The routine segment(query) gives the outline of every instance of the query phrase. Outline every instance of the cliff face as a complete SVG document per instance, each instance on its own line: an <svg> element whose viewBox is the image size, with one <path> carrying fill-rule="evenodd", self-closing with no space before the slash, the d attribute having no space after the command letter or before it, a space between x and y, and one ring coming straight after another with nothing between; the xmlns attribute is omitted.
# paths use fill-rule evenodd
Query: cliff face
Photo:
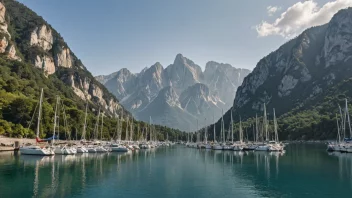
<svg viewBox="0 0 352 198"><path fill-rule="evenodd" d="M333 17L329 23L321 26L309 28L293 39L289 41L273 52L263 58L259 61L254 69L248 76L244 78L243 83L238 87L233 104L233 114L237 114L241 115L242 119L252 118L257 115L263 115L263 105L265 102L268 112L275 108L277 117L284 116L306 115L303 111L314 111L319 115L323 115L327 117L336 118L332 109L336 109L341 99L350 98L350 92L346 90L347 84L350 84L352 73L352 8L341 10ZM225 114L225 123L229 124L230 116L230 111ZM285 122L285 126L291 125L301 125L298 120L296 123L289 123ZM320 120L314 120L314 122L318 122L323 126L327 125ZM220 122L217 122L215 127L220 128ZM333 120L333 127L337 120ZM295 136L294 132L289 135Z"/></svg>
<svg viewBox="0 0 352 198"><path fill-rule="evenodd" d="M213 122L213 116L218 119L221 115L222 109L226 110L231 108L237 87L241 84L243 79L249 72L249 70L235 68L228 64L219 63L212 61L208 62L203 73L202 68L181 54L177 54L173 63L165 68L158 62L148 68L143 69L141 72L134 74L125 68L106 76L97 76L96 79L103 83L109 91L113 93L120 100L122 105L132 112L133 115L144 121L149 121L149 116L153 115L152 118L153 122L159 124L188 131L191 130L196 130L196 120L199 119L199 128Z"/></svg>
<svg viewBox="0 0 352 198"><path fill-rule="evenodd" d="M116 98L105 89L90 73L70 49L58 32L54 29L44 20L22 4L12 0L4 0L0 5L0 53L10 59L32 63L34 67L41 69L46 76L52 75L56 75L64 82L73 89L77 96L84 100L88 100L98 105L104 110L112 115L123 109ZM15 39L13 35L17 35Z"/></svg>

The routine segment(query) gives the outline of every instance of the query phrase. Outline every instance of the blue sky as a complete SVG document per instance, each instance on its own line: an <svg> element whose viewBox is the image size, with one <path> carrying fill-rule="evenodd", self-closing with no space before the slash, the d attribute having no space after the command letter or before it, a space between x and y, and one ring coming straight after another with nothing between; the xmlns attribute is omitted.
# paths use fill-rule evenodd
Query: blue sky
<svg viewBox="0 0 352 198"><path fill-rule="evenodd" d="M58 1L38 0L19 0L45 19L49 23L62 35L72 50L83 62L93 75L108 74L125 67L134 72L138 72L143 68L159 62L165 67L172 63L177 53L181 53L199 65L204 68L206 62L212 60L231 64L236 67L252 69L260 59L274 50L303 29L311 25L316 25L316 18L323 18L336 9L336 5L329 7L328 0L316 0L306 3L302 1L300 5L297 0L223 0L133 0L104 0L100 1L80 0L62 0ZM341 8L352 1L350 0L336 0ZM295 9L290 9L291 13L275 23L286 10L291 7ZM298 16L304 16L304 20L299 20ZM301 21L302 24L297 25L296 21ZM292 31L292 26L297 29ZM304 21L313 17L310 21ZM327 20L318 22L323 23Z"/></svg>

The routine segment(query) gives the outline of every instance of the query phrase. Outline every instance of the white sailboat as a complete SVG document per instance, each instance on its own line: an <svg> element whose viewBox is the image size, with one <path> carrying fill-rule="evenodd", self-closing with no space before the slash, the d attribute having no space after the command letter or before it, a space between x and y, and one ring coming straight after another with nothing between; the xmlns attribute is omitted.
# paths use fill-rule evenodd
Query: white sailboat
<svg viewBox="0 0 352 198"><path fill-rule="evenodd" d="M215 150L221 150L223 149L221 145L217 143L219 142L216 141L216 133L215 129L216 123L215 125L214 114L213 116L213 124L214 122L213 129L213 144L212 149Z"/></svg>
<svg viewBox="0 0 352 198"><path fill-rule="evenodd" d="M98 145L95 149L97 153L104 153L109 151L107 149L102 146L104 145ZM103 112L102 117L101 129L101 133L100 138L102 143L103 137L103 122L104 124L103 120L104 114Z"/></svg>
<svg viewBox="0 0 352 198"><path fill-rule="evenodd" d="M54 153L58 155L71 155L75 153L66 145L62 145L64 146L59 145L55 146L54 144L55 142L55 138L53 138L52 142ZM55 137L55 135L57 124L57 122L59 118L58 113L59 110L60 112L59 106L60 108L60 98L61 97L57 96L56 104L55 107L54 122L54 126L53 133Z"/></svg>
<svg viewBox="0 0 352 198"><path fill-rule="evenodd" d="M48 156L53 155L55 154L52 148L50 147L44 148L46 147L41 147L37 145L33 145L29 146L24 146L19 149L22 155L41 155ZM41 116L43 97L43 87L41 90L39 105L39 109L37 125L36 141L37 143L39 139L40 140L39 136L40 128ZM53 138L55 138L54 136Z"/></svg>
<svg viewBox="0 0 352 198"><path fill-rule="evenodd" d="M87 117L88 102L87 102L85 110L85 116L83 129L81 137L81 143L85 142L86 131ZM83 145L79 145L78 147L77 145L77 153L88 153L88 149Z"/></svg>
<svg viewBox="0 0 352 198"><path fill-rule="evenodd" d="M255 150L258 151L268 151L270 146L266 143L268 140L268 127L267 120L266 107L264 102L264 110L263 125L263 129L262 131L263 137L265 135L265 140L264 137L263 138L266 142L263 141L263 144L258 146ZM265 134L263 134L264 133L265 131Z"/></svg>
<svg viewBox="0 0 352 198"><path fill-rule="evenodd" d="M243 134L242 127L241 118L240 118L239 133L239 141L238 143L233 145L233 150L236 151L242 151L243 149Z"/></svg>
<svg viewBox="0 0 352 198"><path fill-rule="evenodd" d="M268 151L283 151L284 147L279 141L277 127L277 122L275 113L275 109L273 109L274 123L274 131L275 137L274 135L274 140L269 142L269 147Z"/></svg>

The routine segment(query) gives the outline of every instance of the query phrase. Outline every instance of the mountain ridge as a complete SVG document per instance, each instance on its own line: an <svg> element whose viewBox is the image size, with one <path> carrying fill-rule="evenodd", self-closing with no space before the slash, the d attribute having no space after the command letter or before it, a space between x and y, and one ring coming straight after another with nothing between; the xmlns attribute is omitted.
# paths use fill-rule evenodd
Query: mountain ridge
<svg viewBox="0 0 352 198"><path fill-rule="evenodd" d="M244 80L241 86L237 89L235 98L233 102L233 114L241 116L243 120L249 120L253 125L253 118L257 115L263 115L263 104L265 103L270 119L272 119L272 109L274 108L278 117L279 127L282 131L281 135L283 139L301 139L312 138L317 135L320 138L336 138L336 122L335 113L337 113L337 104L343 105L345 98L352 99L348 92L337 95L331 95L333 87L342 88L342 84L348 84L349 80L352 76L352 69L350 66L352 63L352 8L339 10L333 17L328 24L309 28L296 37L287 42L274 51L270 53L259 61L254 69ZM223 116L227 127L230 122L230 110ZM220 122L216 121L216 131L220 130ZM235 116L237 122L239 116Z"/></svg>
<svg viewBox="0 0 352 198"><path fill-rule="evenodd" d="M134 114L139 119L145 121L150 119L143 115L147 114L144 109L157 98L161 91L166 87L171 87L176 94L172 94L173 100L181 104L181 109L175 106L168 106L167 109L173 109L180 115L175 117L180 117L185 116L194 122L182 121L177 124L168 125L168 123L157 119L152 119L157 123L173 127L178 127L183 130L196 130L195 120L208 120L209 125L213 115L220 118L222 109L226 110L231 107L235 92L240 83L249 72L247 69L240 69L233 67L229 64L219 63L212 61L208 62L204 70L198 65L181 54L177 54L173 63L164 68L158 61L151 66L144 69L139 73L132 73L127 69L124 68L110 75L104 76L97 76L96 79L103 83L116 97L120 99L122 105ZM119 76L121 73L125 73L122 80ZM199 127L205 126L204 121ZM166 116L162 111L157 111ZM201 112L207 113L203 116ZM199 95L200 93L205 95ZM154 115L160 117L162 116Z"/></svg>

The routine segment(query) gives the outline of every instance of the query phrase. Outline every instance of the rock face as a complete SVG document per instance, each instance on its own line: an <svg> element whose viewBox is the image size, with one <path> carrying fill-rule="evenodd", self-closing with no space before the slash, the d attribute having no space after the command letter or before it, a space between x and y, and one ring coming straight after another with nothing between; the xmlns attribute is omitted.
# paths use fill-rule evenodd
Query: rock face
<svg viewBox="0 0 352 198"><path fill-rule="evenodd" d="M4 36L0 41L0 53L5 53L6 51L6 49L8 45L8 41L6 37Z"/></svg>
<svg viewBox="0 0 352 198"><path fill-rule="evenodd" d="M55 66L54 62L52 58L47 56L39 57L41 56L37 55L35 60L34 61L34 66L39 68L43 69L45 73L49 75L55 73Z"/></svg>
<svg viewBox="0 0 352 198"><path fill-rule="evenodd" d="M43 71L44 75L53 75L64 82L67 86L71 87L76 95L85 101L89 101L97 106L107 114L112 116L124 110L115 97L101 84L97 81L85 67L81 61L76 57L67 44L57 31L50 26L46 21L34 13L22 4L12 0L3 0L0 4L0 53L4 54L10 59L21 61L16 52L20 52L23 57L25 62L32 63L33 66ZM15 41L8 31L8 26L17 36Z"/></svg>
<svg viewBox="0 0 352 198"><path fill-rule="evenodd" d="M234 109L235 113L239 114L244 118L253 117L256 113L262 114L263 103L266 103L268 109L275 108L278 116L291 110L303 107L309 102L316 100L328 89L344 81L352 76L352 8L348 8L340 11L334 16L328 24L308 29L300 35L283 45L278 49L259 61L252 73L245 78L242 84L237 90L234 102Z"/></svg>
<svg viewBox="0 0 352 198"><path fill-rule="evenodd" d="M4 5L2 5L4 4L0 2L0 32L4 33L10 36L9 32L8 34L8 28L7 30L8 26L7 23L5 19L6 9Z"/></svg>
<svg viewBox="0 0 352 198"><path fill-rule="evenodd" d="M71 68L72 66L72 60L70 52L70 49L66 48L62 46L58 46L56 52L54 60L55 60L55 65L58 67L62 67Z"/></svg>
<svg viewBox="0 0 352 198"><path fill-rule="evenodd" d="M151 115L154 123L160 124L187 131L196 130L196 120L199 119L199 128L213 122L213 115L217 118L220 118L222 109L228 110L232 105L234 96L237 88L241 83L243 79L249 72L249 70L235 68L228 64L224 64L211 61L207 63L204 73L201 67L179 53L172 64L165 68L158 62L148 68L143 69L140 73L134 74L125 68L119 71L106 76L98 76L95 78L105 85L107 89L115 95L127 109L133 113L139 119L145 121L149 121Z"/></svg>
<svg viewBox="0 0 352 198"><path fill-rule="evenodd" d="M5 53L9 59L11 59L21 61L21 58L16 55L16 49L14 45L15 44L12 44L10 32L9 34L8 30L8 25L5 17L6 15L6 8L3 3L0 2L0 39L1 37L0 44L0 54L4 54Z"/></svg>
<svg viewBox="0 0 352 198"><path fill-rule="evenodd" d="M31 34L30 41L30 45L33 46L38 46L42 48L43 50L47 51L51 49L52 49L53 41L53 39L52 30L45 25L41 25L43 26L37 27L35 28Z"/></svg>

